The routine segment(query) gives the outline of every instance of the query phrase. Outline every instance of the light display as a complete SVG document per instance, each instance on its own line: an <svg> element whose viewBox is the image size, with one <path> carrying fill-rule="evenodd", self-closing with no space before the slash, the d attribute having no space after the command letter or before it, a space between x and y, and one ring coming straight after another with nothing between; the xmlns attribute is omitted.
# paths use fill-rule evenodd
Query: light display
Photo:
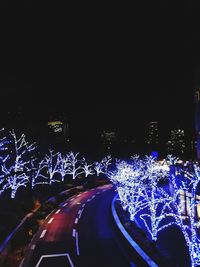
<svg viewBox="0 0 200 267"><path fill-rule="evenodd" d="M140 215L140 217L143 221L147 229L150 234L153 241L156 241L159 232L164 229L175 223L173 220L169 221L168 223L166 219L169 217L173 218L173 213L171 207L172 197L171 197L163 190L161 190L154 184L153 183L147 191L146 196L147 205L146 208L147 208L147 212Z"/></svg>
<svg viewBox="0 0 200 267"><path fill-rule="evenodd" d="M42 172L46 167L45 161L43 158L42 160L38 162L39 161L33 160L31 161L31 165L29 169L26 169L30 172L31 180L31 187L34 188L36 184L37 185L42 184L47 184L49 183L48 179L49 180L46 176L42 174Z"/></svg>
<svg viewBox="0 0 200 267"><path fill-rule="evenodd" d="M84 173L83 166L82 166L83 164L83 160L78 159L79 152L77 153L76 154L71 151L71 153L70 151L67 155L68 164L69 163L66 173L72 175L73 180L77 178L80 175Z"/></svg>
<svg viewBox="0 0 200 267"><path fill-rule="evenodd" d="M137 214L140 213L140 217L144 223L147 229L151 236L152 240L156 241L157 239L158 232L174 223L173 221L163 220L173 215L171 211L170 204L173 198L168 194L163 189L158 187L158 182L169 174L169 169L161 163L155 160L155 158L151 156L146 156L144 160L140 160L137 155L131 158L133 162L127 163L123 161L116 162L116 171L109 173L109 177L113 183L117 186L117 190L122 204L123 209L127 209L130 215L130 219L134 221Z"/></svg>
<svg viewBox="0 0 200 267"><path fill-rule="evenodd" d="M93 164L95 164L94 168L96 172L96 173L98 177L101 173L105 173L103 171L103 167L102 162L96 162Z"/></svg>
<svg viewBox="0 0 200 267"><path fill-rule="evenodd" d="M93 164L89 164L85 161L85 157L83 160L84 164L82 168L83 168L85 175L85 177L89 177L87 176L92 175L94 174L94 172L92 168Z"/></svg>
<svg viewBox="0 0 200 267"><path fill-rule="evenodd" d="M172 155L173 154L168 154L170 155L167 155L166 161L168 162L169 166L173 166L177 164L179 160L179 158Z"/></svg>
<svg viewBox="0 0 200 267"><path fill-rule="evenodd" d="M150 235L153 241L157 240L158 233L168 227L174 224L180 227L187 243L191 259L191 267L200 266L200 254L199 223L196 216L197 205L200 205L200 200L196 196L197 189L199 185L200 177L200 167L195 163L193 167L193 172L189 172L183 169L178 163L178 158L169 155L164 161L156 161L152 156L146 156L142 161L136 156L131 158L133 162L129 163L122 161L116 161L116 170L107 174L110 180L115 184L123 209L128 211L130 215L130 219L134 221L137 215L142 220L146 229ZM190 211L189 216L183 216L182 204L180 200L181 192L185 192L185 195L190 196L187 200L188 210ZM163 187L158 183L165 178L169 181L167 187ZM172 186L173 190L169 190Z"/></svg>
<svg viewBox="0 0 200 267"><path fill-rule="evenodd" d="M56 153L52 150L42 158L38 160L33 157L36 147L35 143L28 143L24 134L17 136L14 130L9 132L9 136L0 138L0 194L7 190L11 190L11 198L15 198L17 192L20 187L25 187L30 183L31 187L42 184L48 184L52 185L55 182L60 182L65 180L66 175L72 175L72 179L74 180L83 174L87 177L96 174L98 177L101 173L106 175L116 187L119 197L123 209L129 212L131 221L138 219L143 223L152 240L156 242L159 232L175 223L180 228L183 234L190 253L192 267L200 266L200 252L199 223L196 212L200 201L196 196L200 180L200 167L195 163L189 170L184 165L180 166L179 159L169 154L166 159L162 161L158 161L152 156L147 156L141 159L138 155L132 156L129 162L118 160L115 161L115 170L109 171L112 160L111 156L106 156L99 162L88 164L84 158L79 158L79 153L70 152L66 154ZM183 202L187 206L188 216L183 215ZM164 180L168 181L167 186L163 186L160 182ZM3 128L0 133L4 133Z"/></svg>
<svg viewBox="0 0 200 267"><path fill-rule="evenodd" d="M7 137L6 136L2 136L4 137L0 138L0 151L1 153L7 150L8 150L8 144L10 143ZM0 154L0 159L1 161L4 160L5 157L2 157ZM0 133L3 132L4 134L4 128L2 128L1 130L0 128Z"/></svg>
<svg viewBox="0 0 200 267"><path fill-rule="evenodd" d="M176 212L174 216L176 223L180 228L183 234L185 239L188 246L191 259L191 263L192 267L200 265L200 241L198 231L198 225L196 217L196 208L199 203L196 199L196 192L200 179L200 169L198 165L194 165L194 173L188 173L187 170L184 174L184 181L178 182L180 177L176 177L172 171L170 178L173 188L173 205L175 208ZM186 194L190 195L189 201L187 201L187 205L189 205L188 210L190 211L189 218L189 223L185 222L185 217L182 213L182 208L180 200L180 194L181 190L184 190Z"/></svg>
<svg viewBox="0 0 200 267"><path fill-rule="evenodd" d="M58 167L58 172L60 173L62 181L63 182L67 173L68 168L70 165L70 163L68 159L68 156L64 155L60 153L58 155L58 162L59 160Z"/></svg>
<svg viewBox="0 0 200 267"><path fill-rule="evenodd" d="M0 164L2 164L6 162L7 159L8 161L9 155L10 154L5 154L5 152L8 148L8 146L7 146L9 142L10 141L8 141L6 136L2 136L4 137L0 138ZM2 185L4 183L5 179L4 175L0 175L0 185ZM1 130L0 128L0 133L3 132L4 132L4 128L2 128ZM0 195L3 191L3 189L0 189Z"/></svg>
<svg viewBox="0 0 200 267"><path fill-rule="evenodd" d="M106 174L108 173L108 168L111 163L112 159L110 155L109 155L105 157L99 162L95 162L94 165L94 169L96 172L97 176L98 176L101 174L99 173Z"/></svg>
<svg viewBox="0 0 200 267"><path fill-rule="evenodd" d="M110 166L111 164L112 159L111 155L107 155L109 156L104 157L101 162L102 162L103 168L103 172L106 174L108 171L109 164Z"/></svg>
<svg viewBox="0 0 200 267"><path fill-rule="evenodd" d="M31 158L31 154L35 149L36 148L35 143L30 144L25 140L25 136L23 133L18 139L14 131L13 129L10 133L11 138L10 145L11 146L10 150L10 154L6 161L3 162L1 166L2 176L4 177L3 186L1 190L1 192L2 192L8 189L11 189L11 198L15 198L17 190L21 187L26 187L28 182L29 182L30 178L27 174L27 170L29 167L30 162Z"/></svg>
<svg viewBox="0 0 200 267"><path fill-rule="evenodd" d="M46 154L45 158L44 159L44 163L47 169L47 173L49 178L49 184L51 184L55 182L61 182L57 179L55 179L55 174L58 173L59 173L59 162L60 164L58 153L56 153L52 150L49 150L49 154Z"/></svg>
<svg viewBox="0 0 200 267"><path fill-rule="evenodd" d="M85 159L86 158L78 159L79 152L75 154L72 151L63 156L60 152L58 156L59 161L59 165L58 170L61 175L62 179L63 182L64 180L64 179L67 174L72 175L72 178L75 179L80 175L83 174L87 177L94 174L94 170L92 168L93 164L88 164Z"/></svg>

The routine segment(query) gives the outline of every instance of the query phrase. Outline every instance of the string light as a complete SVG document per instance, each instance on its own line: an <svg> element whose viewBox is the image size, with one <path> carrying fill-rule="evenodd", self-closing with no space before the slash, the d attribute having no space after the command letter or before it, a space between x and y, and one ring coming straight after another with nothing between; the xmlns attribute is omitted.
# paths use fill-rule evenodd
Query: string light
<svg viewBox="0 0 200 267"><path fill-rule="evenodd" d="M6 160L2 162L1 169L2 172L1 179L4 179L3 184L1 191L1 193L8 189L11 189L11 198L15 198L17 191L21 186L26 187L30 179L30 178L27 174L27 170L29 167L30 161L29 161L31 153L32 152L36 149L35 143L29 144L25 139L25 135L23 134L18 138L16 135L14 130L13 129L10 133L11 139L9 143L11 147L9 155L9 157L6 157Z"/></svg>
<svg viewBox="0 0 200 267"><path fill-rule="evenodd" d="M95 162L94 165L94 169L96 172L96 173L98 177L101 173L103 174L107 174L108 172L108 167L111 163L112 158L111 157L110 155L109 155L105 157L99 162Z"/></svg>
<svg viewBox="0 0 200 267"><path fill-rule="evenodd" d="M71 151L67 155L67 160L69 164L67 170L66 169L66 174L68 174L72 175L72 179L74 180L80 175L84 173L82 166L83 162L83 159L78 159L79 152L75 154L75 153Z"/></svg>

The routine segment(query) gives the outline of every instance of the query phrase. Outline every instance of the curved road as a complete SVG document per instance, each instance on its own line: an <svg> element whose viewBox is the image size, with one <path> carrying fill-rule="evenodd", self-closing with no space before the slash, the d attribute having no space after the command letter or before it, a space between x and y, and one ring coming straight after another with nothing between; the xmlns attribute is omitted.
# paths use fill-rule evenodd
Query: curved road
<svg viewBox="0 0 200 267"><path fill-rule="evenodd" d="M55 266L60 267L64 266L77 267L110 267L114 266L117 267L136 266L130 258L130 256L123 247L121 240L113 221L111 213L111 202L115 194L115 192L111 185L106 185L83 192L68 199L60 205L60 207L50 214L34 237L30 245L25 258L21 266L24 267L51 267Z"/></svg>

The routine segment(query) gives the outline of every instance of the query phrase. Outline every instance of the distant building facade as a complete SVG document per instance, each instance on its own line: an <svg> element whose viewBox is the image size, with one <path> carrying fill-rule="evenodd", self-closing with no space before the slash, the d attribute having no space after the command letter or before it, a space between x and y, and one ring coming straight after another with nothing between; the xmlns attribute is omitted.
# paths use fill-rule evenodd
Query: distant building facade
<svg viewBox="0 0 200 267"><path fill-rule="evenodd" d="M158 122L154 121L150 122L149 122L148 126L147 141L146 139L147 146L149 151L158 150L159 139L158 126Z"/></svg>
<svg viewBox="0 0 200 267"><path fill-rule="evenodd" d="M186 151L185 136L185 131L182 129L172 129L170 133L170 137L166 144L167 146L167 152L168 154L172 154L178 156L182 156L184 155Z"/></svg>
<svg viewBox="0 0 200 267"><path fill-rule="evenodd" d="M48 127L48 132L49 138L51 143L57 145L55 144L65 143L69 142L69 128L67 123L63 121L59 120L52 120L47 123Z"/></svg>
<svg viewBox="0 0 200 267"><path fill-rule="evenodd" d="M107 150L111 150L116 143L117 139L117 134L115 130L103 130L103 132L101 134L101 140L103 145L106 149Z"/></svg>

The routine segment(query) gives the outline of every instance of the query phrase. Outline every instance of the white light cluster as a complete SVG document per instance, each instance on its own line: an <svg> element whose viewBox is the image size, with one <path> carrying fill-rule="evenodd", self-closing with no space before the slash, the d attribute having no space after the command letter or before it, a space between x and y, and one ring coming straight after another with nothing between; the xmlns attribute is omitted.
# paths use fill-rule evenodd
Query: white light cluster
<svg viewBox="0 0 200 267"><path fill-rule="evenodd" d="M176 214L174 216L176 223L180 228L185 238L186 242L188 246L191 259L191 263L192 267L199 266L200 264L200 240L198 232L198 223L196 217L196 209L199 202L196 198L196 193L200 180L200 167L194 163L194 172L190 173L183 170L183 177L184 181L178 183L178 176L177 178L173 171L171 174L171 182L173 186L173 200L174 198L173 204L176 210ZM190 211L189 218L189 224L186 223L184 216L182 216L182 208L179 200L180 190L184 190L185 194L191 196L188 202L187 200L187 205L189 205L188 210Z"/></svg>
<svg viewBox="0 0 200 267"><path fill-rule="evenodd" d="M112 182L116 185L119 196L123 209L128 210L130 215L130 219L134 221L136 217L136 215L140 213L140 217L144 223L153 240L157 239L158 232L165 228L174 222L170 222L162 224L161 223L165 218L173 216L169 204L172 199L168 193L161 188L159 188L158 183L159 181L169 175L169 167L163 165L164 163L159 162L155 160L152 156L147 156L142 160L137 156L133 156L130 163L123 161L116 161L116 169L114 172L110 172L108 176Z"/></svg>
<svg viewBox="0 0 200 267"><path fill-rule="evenodd" d="M198 230L199 224L196 217L196 209L200 202L196 197L196 193L200 180L200 167L195 163L193 167L193 172L189 172L183 169L183 166L179 166L178 158L169 155L164 161L156 161L152 156L146 156L144 159L140 160L138 156L132 157L132 162L128 163L124 161L116 161L116 170L108 173L108 176L115 186L116 186L123 209L129 212L131 220L141 219L147 231L150 235L152 240L156 241L159 232L168 227L174 224L180 227L187 243L191 259L191 267L200 266L200 245L199 232ZM190 197L189 201L187 201L188 209L190 212L189 216L183 216L183 203L181 203L180 198L183 191L185 195ZM162 187L159 182L164 179L168 178L168 186Z"/></svg>
<svg viewBox="0 0 200 267"><path fill-rule="evenodd" d="M111 163L112 159L110 155L109 155L105 157L99 162L95 162L94 165L94 169L98 177L101 173L103 174L107 174L108 172L108 168Z"/></svg>
<svg viewBox="0 0 200 267"><path fill-rule="evenodd" d="M21 187L26 187L29 181L29 176L27 175L27 171L29 168L30 161L31 157L31 153L36 149L35 143L29 144L25 139L25 135L23 134L19 137L18 138L13 129L10 133L9 148L10 148L9 153L9 157L6 157L6 160L3 161L1 165L1 174L2 172L1 179L3 179L2 183L1 181L2 186L1 189L1 193L8 189L11 189L11 198L15 198L17 190Z"/></svg>
<svg viewBox="0 0 200 267"><path fill-rule="evenodd" d="M34 154L36 148L35 143L31 144L26 141L25 134L21 134L18 138L13 129L6 137L5 133L3 128L0 131L1 138L0 136L0 196L4 191L11 190L11 198L15 198L17 191L21 186L25 187L29 184L32 189L37 185L53 184L56 182L65 182L66 176L71 176L73 180L80 178L91 176L95 174L99 176L101 172L104 176L107 172L112 160L111 156L106 156L99 162L87 163L85 158L79 158L79 152L75 153L71 151L67 153L62 153L51 150L44 156L40 156L40 159L36 158Z"/></svg>

